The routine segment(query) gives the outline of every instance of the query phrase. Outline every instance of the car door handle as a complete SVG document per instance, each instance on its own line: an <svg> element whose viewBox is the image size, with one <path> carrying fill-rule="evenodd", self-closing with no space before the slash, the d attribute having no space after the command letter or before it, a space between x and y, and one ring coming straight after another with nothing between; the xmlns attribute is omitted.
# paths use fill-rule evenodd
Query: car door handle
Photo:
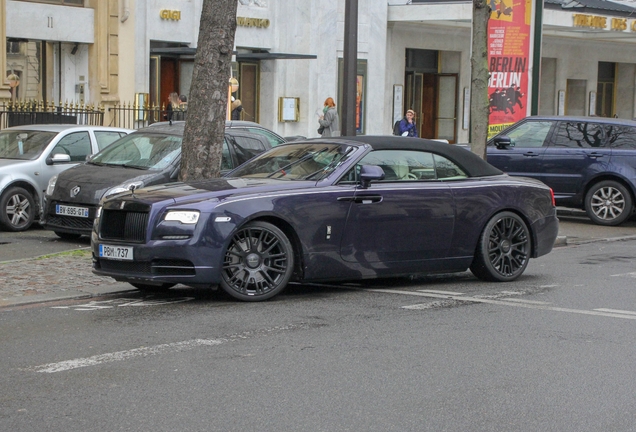
<svg viewBox="0 0 636 432"><path fill-rule="evenodd" d="M354 202L360 204L366 204L377 203L382 201L382 196L376 195L365 195L361 196L357 196L339 197L338 196L337 201L347 202Z"/></svg>
<svg viewBox="0 0 636 432"><path fill-rule="evenodd" d="M354 202L358 204L367 204L378 203L382 201L382 196L376 195L365 195L363 196L356 196Z"/></svg>
<svg viewBox="0 0 636 432"><path fill-rule="evenodd" d="M588 154L588 157L596 159L597 158L605 156L603 155L605 154L594 152Z"/></svg>
<svg viewBox="0 0 636 432"><path fill-rule="evenodd" d="M535 157L540 155L537 153L531 152L527 152L522 154L524 155L522 156L531 157Z"/></svg>

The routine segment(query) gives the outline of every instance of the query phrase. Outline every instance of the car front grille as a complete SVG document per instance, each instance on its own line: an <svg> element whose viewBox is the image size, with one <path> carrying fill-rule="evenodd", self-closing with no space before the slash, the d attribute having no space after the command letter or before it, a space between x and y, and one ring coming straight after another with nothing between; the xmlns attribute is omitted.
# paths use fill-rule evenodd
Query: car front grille
<svg viewBox="0 0 636 432"><path fill-rule="evenodd" d="M187 276L195 276L195 271L194 266L190 261L184 260L155 260L151 262L123 261L101 259L95 264L99 269L121 273L156 275Z"/></svg>
<svg viewBox="0 0 636 432"><path fill-rule="evenodd" d="M149 215L147 212L143 212L119 210L108 210L104 209L102 213L100 224L100 238L107 240L117 240L137 242L145 242Z"/></svg>

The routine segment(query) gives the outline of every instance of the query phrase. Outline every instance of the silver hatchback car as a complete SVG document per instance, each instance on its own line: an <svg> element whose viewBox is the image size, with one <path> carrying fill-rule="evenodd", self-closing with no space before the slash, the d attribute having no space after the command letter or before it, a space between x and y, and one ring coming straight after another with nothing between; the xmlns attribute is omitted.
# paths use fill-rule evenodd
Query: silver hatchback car
<svg viewBox="0 0 636 432"><path fill-rule="evenodd" d="M130 129L96 126L74 125L61 125L29 125L12 127L0 131L0 228L9 231L23 231L29 228L38 217L43 205L44 192L51 177L86 160L87 156L96 153L113 142L134 131Z"/></svg>

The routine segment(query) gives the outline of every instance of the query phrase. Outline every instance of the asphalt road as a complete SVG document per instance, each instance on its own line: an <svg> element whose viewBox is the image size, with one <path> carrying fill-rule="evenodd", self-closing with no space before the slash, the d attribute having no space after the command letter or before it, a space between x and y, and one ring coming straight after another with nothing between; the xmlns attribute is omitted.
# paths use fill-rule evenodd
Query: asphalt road
<svg viewBox="0 0 636 432"><path fill-rule="evenodd" d="M296 286L272 301L257 304L239 303L219 294L185 288L149 298L139 294L80 301L41 304L0 310L0 430L31 431L243 431L573 431L634 431L635 382L632 360L636 354L636 292L633 288L636 240L592 243L558 248L548 255L532 261L522 279L510 284L482 283L468 273L427 278L371 281L345 286Z"/></svg>

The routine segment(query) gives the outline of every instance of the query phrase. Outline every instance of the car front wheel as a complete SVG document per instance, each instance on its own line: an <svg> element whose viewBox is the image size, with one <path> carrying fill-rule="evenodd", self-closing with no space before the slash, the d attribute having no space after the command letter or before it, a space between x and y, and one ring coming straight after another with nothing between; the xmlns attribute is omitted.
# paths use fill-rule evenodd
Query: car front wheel
<svg viewBox="0 0 636 432"><path fill-rule="evenodd" d="M284 290L292 275L294 263L294 257L293 248L287 236L278 227L266 222L256 221L247 224L234 234L226 250L222 270L221 286L230 296L243 301L262 301L273 297Z"/></svg>
<svg viewBox="0 0 636 432"><path fill-rule="evenodd" d="M587 192L585 200L585 209L589 218L595 223L599 225L612 226L619 225L631 216L633 208L632 197L626 187L619 183L611 180L606 180L596 184Z"/></svg>
<svg viewBox="0 0 636 432"><path fill-rule="evenodd" d="M27 230L32 224L35 218L36 209L34 197L28 191L20 187L10 187L4 192L0 198L0 225L6 230L15 232Z"/></svg>
<svg viewBox="0 0 636 432"><path fill-rule="evenodd" d="M528 264L531 251L530 231L524 221L517 214L510 212L501 212L490 219L483 230L478 243L473 261L470 267L471 272L480 279L487 281L496 281L501 282L512 281L519 277L525 270Z"/></svg>

